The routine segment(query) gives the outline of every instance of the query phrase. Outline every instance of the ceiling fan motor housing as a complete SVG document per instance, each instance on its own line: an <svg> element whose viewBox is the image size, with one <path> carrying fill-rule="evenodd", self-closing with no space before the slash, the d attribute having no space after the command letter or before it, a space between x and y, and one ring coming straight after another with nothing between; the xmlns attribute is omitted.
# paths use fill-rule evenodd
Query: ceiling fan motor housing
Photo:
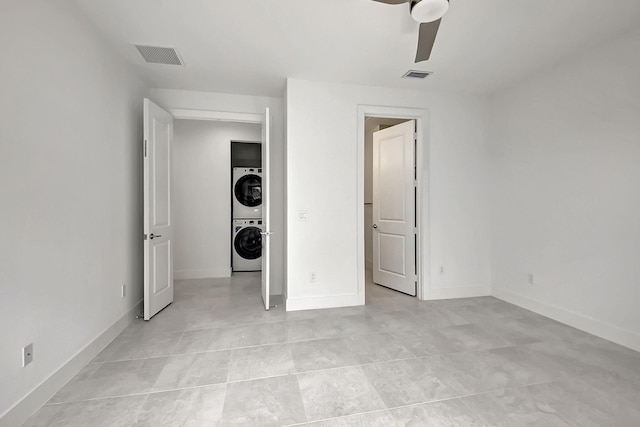
<svg viewBox="0 0 640 427"><path fill-rule="evenodd" d="M413 19L421 23L427 23L435 21L442 18L449 8L449 0L411 0L410 7L410 13Z"/></svg>

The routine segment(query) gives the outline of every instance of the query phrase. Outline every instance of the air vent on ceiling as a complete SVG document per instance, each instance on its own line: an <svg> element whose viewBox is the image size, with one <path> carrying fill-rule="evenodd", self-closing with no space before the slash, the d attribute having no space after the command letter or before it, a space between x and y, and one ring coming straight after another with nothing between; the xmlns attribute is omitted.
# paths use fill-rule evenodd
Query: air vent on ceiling
<svg viewBox="0 0 640 427"><path fill-rule="evenodd" d="M166 47L149 46L141 45L134 45L147 63L173 65L184 65L175 49Z"/></svg>
<svg viewBox="0 0 640 427"><path fill-rule="evenodd" d="M403 74L403 78L423 79L432 74L432 72L426 71L409 70L404 76Z"/></svg>

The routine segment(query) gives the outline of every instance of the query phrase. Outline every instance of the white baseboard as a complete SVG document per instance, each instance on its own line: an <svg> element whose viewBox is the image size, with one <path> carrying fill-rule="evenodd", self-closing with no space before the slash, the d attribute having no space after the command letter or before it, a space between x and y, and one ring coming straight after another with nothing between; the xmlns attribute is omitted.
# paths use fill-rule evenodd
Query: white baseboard
<svg viewBox="0 0 640 427"><path fill-rule="evenodd" d="M22 400L6 411L0 418L0 427L13 427L22 425L59 390L98 354L131 323L142 310L142 301L121 317L91 342L73 356L57 370L25 396Z"/></svg>
<svg viewBox="0 0 640 427"><path fill-rule="evenodd" d="M226 278L231 277L231 268L217 268L213 269L189 270L174 270L174 279L179 280L197 279L212 278Z"/></svg>
<svg viewBox="0 0 640 427"><path fill-rule="evenodd" d="M314 309L334 308L341 307L364 305L364 296L357 294L350 294L348 295L341 295L321 296L294 298L286 298L286 311L294 311Z"/></svg>
<svg viewBox="0 0 640 427"><path fill-rule="evenodd" d="M485 296L491 295L491 288L487 286L475 286L471 287L459 287L443 288L429 289L425 300L438 300L443 299L466 298Z"/></svg>
<svg viewBox="0 0 640 427"><path fill-rule="evenodd" d="M586 332L629 348L640 352L640 334L602 321L586 315L568 310L539 300L508 291L498 289L494 289L492 295L497 298L537 313Z"/></svg>

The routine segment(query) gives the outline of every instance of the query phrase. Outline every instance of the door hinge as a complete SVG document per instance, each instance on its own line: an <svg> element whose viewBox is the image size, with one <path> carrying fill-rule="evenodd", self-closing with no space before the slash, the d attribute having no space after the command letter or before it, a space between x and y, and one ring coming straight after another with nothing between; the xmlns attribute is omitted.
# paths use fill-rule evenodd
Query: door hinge
<svg viewBox="0 0 640 427"><path fill-rule="evenodd" d="M416 181L414 178L413 183L414 188L417 188L418 184L417 179Z"/></svg>
<svg viewBox="0 0 640 427"><path fill-rule="evenodd" d="M416 132L414 132L413 138L415 139L413 140L417 142L418 137L418 133Z"/></svg>
<svg viewBox="0 0 640 427"><path fill-rule="evenodd" d="M417 235L418 230L417 227L414 227L413 230L413 234L416 235Z"/></svg>
<svg viewBox="0 0 640 427"><path fill-rule="evenodd" d="M147 140L144 140L144 157L147 157Z"/></svg>

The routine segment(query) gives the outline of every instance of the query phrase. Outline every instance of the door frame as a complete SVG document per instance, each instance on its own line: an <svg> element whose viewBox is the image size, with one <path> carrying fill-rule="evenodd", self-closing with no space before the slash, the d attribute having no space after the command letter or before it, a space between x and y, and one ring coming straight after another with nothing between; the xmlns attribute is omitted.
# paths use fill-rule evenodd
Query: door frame
<svg viewBox="0 0 640 427"><path fill-rule="evenodd" d="M189 109L169 108L167 111L173 115L175 119L199 120L212 121L234 122L243 123L256 123L261 124L263 115L255 113L251 113L231 112L208 110Z"/></svg>
<svg viewBox="0 0 640 427"><path fill-rule="evenodd" d="M399 119L416 120L417 136L415 159L417 187L416 194L416 219L417 235L416 244L417 298L421 300L427 299L429 292L430 263L429 240L429 192L428 171L425 171L425 165L429 165L429 140L430 112L426 109L386 106L366 105L358 105L357 118L357 198L357 269L358 293L364 306L365 300L365 252L364 243L365 239L364 230L364 183L365 117L394 118Z"/></svg>

